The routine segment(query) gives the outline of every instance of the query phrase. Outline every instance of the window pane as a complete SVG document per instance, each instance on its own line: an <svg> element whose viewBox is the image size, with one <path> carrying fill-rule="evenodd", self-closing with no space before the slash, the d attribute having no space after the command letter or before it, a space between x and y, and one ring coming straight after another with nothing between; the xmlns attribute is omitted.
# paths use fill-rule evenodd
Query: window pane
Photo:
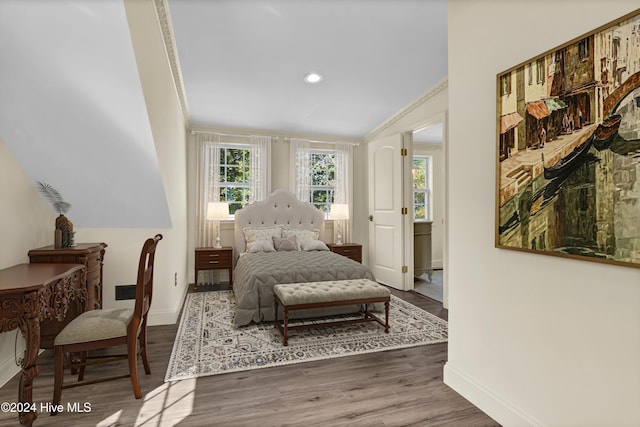
<svg viewBox="0 0 640 427"><path fill-rule="evenodd" d="M242 204L234 202L230 202L232 203L229 203L229 211L230 215L234 215L236 211L242 208Z"/></svg>
<svg viewBox="0 0 640 427"><path fill-rule="evenodd" d="M232 166L230 166L226 168L226 182L230 182L237 183L244 182L243 172L243 168Z"/></svg>
<svg viewBox="0 0 640 427"><path fill-rule="evenodd" d="M312 202L315 204L321 203L325 203L328 201L327 194L326 190L314 190L312 193Z"/></svg>
<svg viewBox="0 0 640 427"><path fill-rule="evenodd" d="M415 192L414 195L414 203L417 205L424 205L425 203L425 193L423 192Z"/></svg>
<svg viewBox="0 0 640 427"><path fill-rule="evenodd" d="M244 152L248 150L241 149L229 148L227 149L226 150L226 163L229 165L239 165L243 164L244 156Z"/></svg>
<svg viewBox="0 0 640 427"><path fill-rule="evenodd" d="M414 188L422 189L426 188L426 161L423 159L414 159L413 176L413 184Z"/></svg>
<svg viewBox="0 0 640 427"><path fill-rule="evenodd" d="M417 219L426 219L425 213L426 211L424 206L416 206L418 205L414 206L414 218Z"/></svg>

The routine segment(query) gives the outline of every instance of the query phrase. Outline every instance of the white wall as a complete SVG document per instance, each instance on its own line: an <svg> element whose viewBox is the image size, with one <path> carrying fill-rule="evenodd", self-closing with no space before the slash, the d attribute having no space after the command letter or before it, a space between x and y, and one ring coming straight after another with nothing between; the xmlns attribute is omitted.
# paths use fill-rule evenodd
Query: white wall
<svg viewBox="0 0 640 427"><path fill-rule="evenodd" d="M39 193L34 185L3 141L0 140L0 234L0 270L17 264L30 262L27 255L29 250L48 245L53 244L55 224L55 214L51 207ZM19 335L17 353L20 358L24 353L24 339L19 331L15 330L0 334L0 386L11 378L20 370L15 364L14 353L16 333Z"/></svg>
<svg viewBox="0 0 640 427"><path fill-rule="evenodd" d="M159 232L164 236L158 246L154 279L154 294L149 320L150 324L170 324L176 322L187 287L187 261L186 138L186 126L173 82L169 64L164 48L162 36L152 0L126 0L125 6L150 123L167 202L171 216L172 228L155 229L87 228L77 229L75 241L82 242L104 241L109 245L106 249L104 267L103 307L108 308L133 305L133 301L115 301L115 286L135 283L139 256L144 240Z"/></svg>
<svg viewBox="0 0 640 427"><path fill-rule="evenodd" d="M638 426L640 422L640 284L636 269L498 249L494 247L496 132L496 74L596 28L637 8L639 2L614 0L603 2L575 0L538 2L491 0L456 0L449 2L449 228L449 358L445 368L445 382L503 425L586 426Z"/></svg>

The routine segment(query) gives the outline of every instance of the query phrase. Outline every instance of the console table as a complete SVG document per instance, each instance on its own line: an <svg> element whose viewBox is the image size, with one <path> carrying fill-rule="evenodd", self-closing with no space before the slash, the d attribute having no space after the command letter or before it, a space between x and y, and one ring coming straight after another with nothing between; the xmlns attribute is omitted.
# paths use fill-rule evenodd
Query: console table
<svg viewBox="0 0 640 427"><path fill-rule="evenodd" d="M33 379L39 374L37 359L41 341L41 322L44 326L49 322L63 322L67 316L69 309L75 307L83 308L86 304L87 296L85 267L80 264L21 264L0 270L0 332L12 331L19 328L25 339L26 347L21 364L22 371L18 393L18 400L26 410L18 414L20 423L30 427L37 416L32 400Z"/></svg>
<svg viewBox="0 0 640 427"><path fill-rule="evenodd" d="M28 254L31 263L76 263L85 265L87 277L87 310L98 309L102 307L103 269L103 264L105 253L106 243L80 243L74 246L62 248L56 248L52 245L30 250Z"/></svg>

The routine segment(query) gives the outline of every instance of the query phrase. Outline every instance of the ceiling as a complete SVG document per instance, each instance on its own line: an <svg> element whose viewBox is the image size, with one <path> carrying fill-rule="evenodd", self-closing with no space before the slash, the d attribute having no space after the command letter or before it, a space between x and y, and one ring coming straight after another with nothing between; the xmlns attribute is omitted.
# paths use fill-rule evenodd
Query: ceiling
<svg viewBox="0 0 640 427"><path fill-rule="evenodd" d="M0 140L5 143L28 176L34 181L43 181L54 187L72 206L67 215L77 227L171 227L171 222L154 143L123 2L119 0L84 1L62 0L33 1L15 0L0 0L0 124Z"/></svg>
<svg viewBox="0 0 640 427"><path fill-rule="evenodd" d="M191 0L168 0L173 29L191 123L194 127L211 126L273 130L298 133L363 137L447 76L447 0L223 0L213 1ZM315 85L306 84L302 78L309 72L320 72L325 79Z"/></svg>
<svg viewBox="0 0 640 427"><path fill-rule="evenodd" d="M447 76L446 0L167 0L182 74L191 126L236 128L295 133L362 138ZM0 138L33 182L42 181L55 187L72 206L68 216L79 227L171 227L172 221L166 198L123 0L86 1L82 0L0 0ZM324 74L324 80L314 87L303 83L303 76L311 70Z"/></svg>

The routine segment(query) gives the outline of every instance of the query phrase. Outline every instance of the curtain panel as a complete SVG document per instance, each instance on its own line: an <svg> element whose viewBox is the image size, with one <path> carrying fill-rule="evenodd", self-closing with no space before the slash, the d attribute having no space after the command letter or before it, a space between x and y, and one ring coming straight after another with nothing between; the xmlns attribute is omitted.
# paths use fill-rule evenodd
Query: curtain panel
<svg viewBox="0 0 640 427"><path fill-rule="evenodd" d="M309 141L305 140L292 138L290 141L290 190L300 201L307 202L311 202L311 180L310 147Z"/></svg>
<svg viewBox="0 0 640 427"><path fill-rule="evenodd" d="M353 179L353 144L336 143L335 147L336 153L335 162L334 203L348 204L349 210L349 220L342 220L342 234L343 242L351 242L351 235L353 212L352 185ZM337 231L338 227L334 225L334 243L337 239Z"/></svg>
<svg viewBox="0 0 640 427"><path fill-rule="evenodd" d="M271 137L267 136L250 136L250 178L251 176L249 203L265 199L270 194L271 184Z"/></svg>
<svg viewBox="0 0 640 427"><path fill-rule="evenodd" d="M197 178L196 185L196 243L197 247L209 247L215 245L216 229L216 225L214 221L207 221L207 206L209 201L220 201L220 187L219 174L214 171L219 170L220 162L220 150L221 144L219 135L199 133L196 137L197 150L196 151L196 174Z"/></svg>

